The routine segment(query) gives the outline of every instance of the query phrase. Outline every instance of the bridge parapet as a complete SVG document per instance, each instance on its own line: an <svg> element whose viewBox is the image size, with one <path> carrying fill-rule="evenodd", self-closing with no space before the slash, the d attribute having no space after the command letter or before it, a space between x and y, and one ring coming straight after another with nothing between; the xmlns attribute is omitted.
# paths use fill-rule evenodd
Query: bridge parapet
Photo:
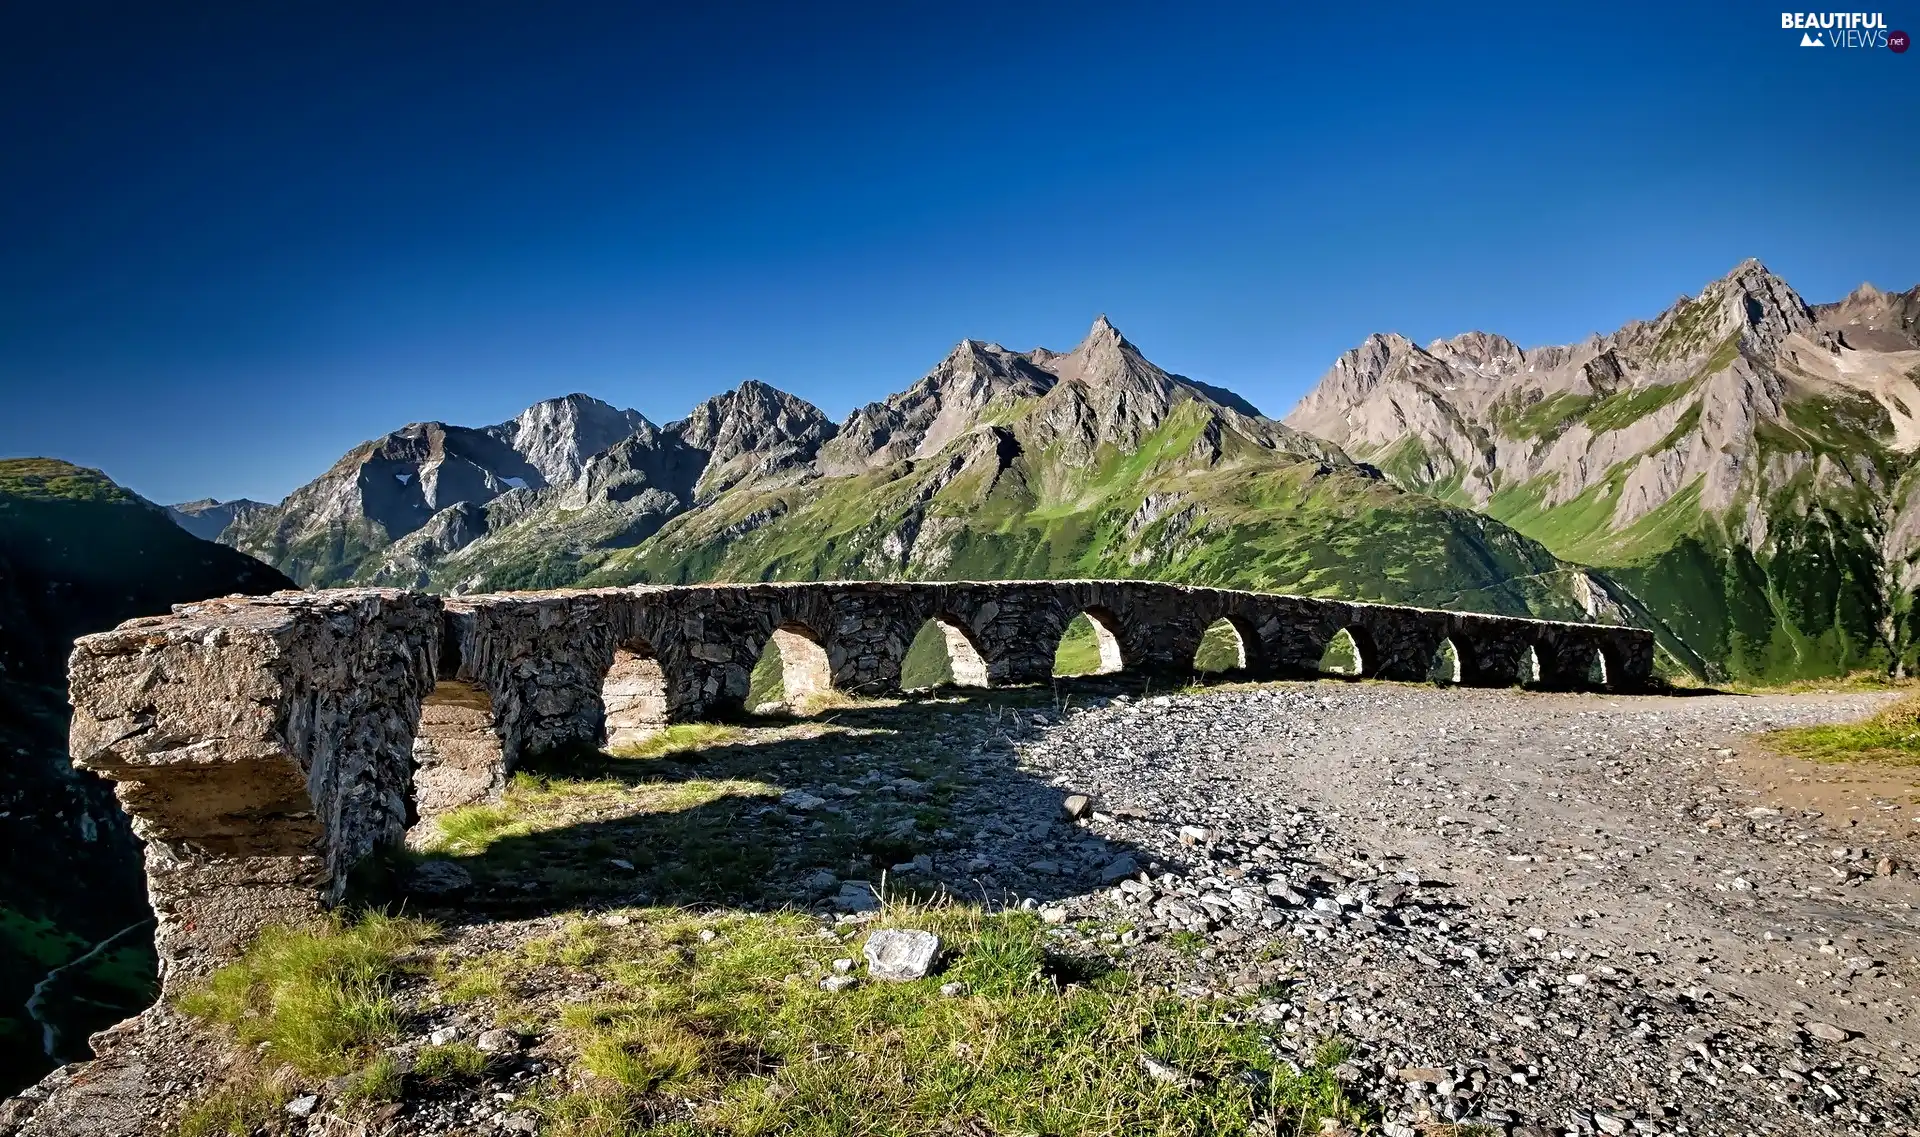
<svg viewBox="0 0 1920 1137"><path fill-rule="evenodd" d="M353 866L381 846L397 843L420 816L498 795L512 769L542 750L625 743L667 723L740 711L754 666L770 643L779 648L789 691L897 692L909 646L929 620L941 629L957 682L988 687L1047 682L1066 626L1083 612L1094 621L1104 671L1185 677L1208 626L1225 619L1240 640L1241 677L1259 679L1312 675L1337 634L1353 638L1359 676L1425 681L1450 642L1454 669L1442 682L1636 690L1650 678L1654 643L1646 631L1136 581L1010 581L1004 582L839 582L635 587L444 598L395 590L353 589L209 601L78 640L71 661L73 760L111 779L143 838L167 984L229 955L262 925L312 916L340 899Z"/></svg>

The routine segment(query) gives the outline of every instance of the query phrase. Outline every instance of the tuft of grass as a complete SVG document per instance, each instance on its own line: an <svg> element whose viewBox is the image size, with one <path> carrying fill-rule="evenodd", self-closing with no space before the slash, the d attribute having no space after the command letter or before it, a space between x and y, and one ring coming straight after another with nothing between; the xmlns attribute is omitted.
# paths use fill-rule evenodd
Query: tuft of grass
<svg viewBox="0 0 1920 1137"><path fill-rule="evenodd" d="M508 805L476 804L452 809L433 818L438 833L430 843L430 850L463 853L479 853L501 838L525 835L531 828Z"/></svg>
<svg viewBox="0 0 1920 1137"><path fill-rule="evenodd" d="M242 1045L263 1048L266 1060L315 1079L346 1074L400 1034L399 1013L392 994L398 980L411 969L407 957L436 932L431 924L369 913L353 924L337 919L311 929L270 928L262 933L239 960L221 969L178 1000L182 1011L231 1028Z"/></svg>
<svg viewBox="0 0 1920 1137"><path fill-rule="evenodd" d="M1904 767L1920 767L1920 696L1908 696L1863 722L1788 728L1769 732L1762 739L1778 752L1819 762L1875 762Z"/></svg>
<svg viewBox="0 0 1920 1137"><path fill-rule="evenodd" d="M263 1075L257 1070L250 1070L188 1106L174 1130L179 1137L252 1137L284 1119L284 1105L293 1096L291 1085L286 1078Z"/></svg>
<svg viewBox="0 0 1920 1137"><path fill-rule="evenodd" d="M608 752L617 758L655 758L691 752L735 741L741 732L735 727L709 723L683 723L666 726L659 732L637 743Z"/></svg>
<svg viewBox="0 0 1920 1137"><path fill-rule="evenodd" d="M422 1049L416 1057L413 1069L414 1076L424 1081L445 1083L474 1080L486 1072L489 1061L488 1055L470 1043L453 1042Z"/></svg>
<svg viewBox="0 0 1920 1137"><path fill-rule="evenodd" d="M342 1095L348 1103L367 1104L400 1101L404 1095L404 1072L399 1061L393 1055L381 1054L349 1079Z"/></svg>
<svg viewBox="0 0 1920 1137"><path fill-rule="evenodd" d="M587 924L569 934L593 938L602 948L581 968L598 981L599 999L561 1012L556 1041L573 1052L577 1078L533 1100L553 1134L570 1137L624 1133L673 1117L669 1130L734 1135L965 1132L1194 1135L1291 1128L1326 1116L1360 1120L1327 1068L1296 1076L1279 1063L1256 1028L1237 1022L1217 1005L1176 999L1145 987L1118 969L1088 968L1049 952L1047 929L1031 912L986 913L973 907L889 904L876 926L925 927L943 938L941 962L927 979L904 983L860 982L837 993L820 988L832 958L860 955L858 938L821 937L818 922L797 914L702 916L657 908L618 928ZM1197 1084L1184 1089L1155 1082L1141 1066L1142 1054L1190 1072ZM966 984L962 996L943 996L938 988L954 979Z"/></svg>
<svg viewBox="0 0 1920 1137"><path fill-rule="evenodd" d="M1180 952L1191 955L1197 955L1206 945L1205 937L1198 933L1186 930L1180 930L1169 935L1167 941L1169 946Z"/></svg>

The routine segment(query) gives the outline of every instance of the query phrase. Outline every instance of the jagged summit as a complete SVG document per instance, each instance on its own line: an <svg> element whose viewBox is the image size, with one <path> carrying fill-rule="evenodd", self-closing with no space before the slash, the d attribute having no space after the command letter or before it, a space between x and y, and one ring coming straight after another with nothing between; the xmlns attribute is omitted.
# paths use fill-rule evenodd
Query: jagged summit
<svg viewBox="0 0 1920 1137"><path fill-rule="evenodd" d="M535 403L510 421L484 430L522 456L539 473L539 484L565 484L577 478L588 459L638 431L648 422L639 412L617 408L594 397L579 392Z"/></svg>

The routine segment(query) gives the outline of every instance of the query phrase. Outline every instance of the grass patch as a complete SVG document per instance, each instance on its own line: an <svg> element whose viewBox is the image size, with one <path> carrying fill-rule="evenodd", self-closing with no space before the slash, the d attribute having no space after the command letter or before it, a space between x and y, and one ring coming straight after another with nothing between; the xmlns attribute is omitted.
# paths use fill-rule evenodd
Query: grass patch
<svg viewBox="0 0 1920 1137"><path fill-rule="evenodd" d="M393 1055L381 1054L350 1079L343 1093L344 1099L352 1103L366 1104L399 1101L404 1097L404 1071L400 1062Z"/></svg>
<svg viewBox="0 0 1920 1137"><path fill-rule="evenodd" d="M1205 937L1199 933L1188 930L1181 930L1172 933L1168 938L1168 944L1176 950L1189 955L1197 955L1206 945Z"/></svg>
<svg viewBox="0 0 1920 1137"><path fill-rule="evenodd" d="M138 497L114 483L99 471L48 458L0 459L0 496L22 498L31 500L120 504L138 504Z"/></svg>
<svg viewBox="0 0 1920 1137"><path fill-rule="evenodd" d="M710 723L683 723L668 726L659 732L637 743L609 751L614 757L639 759L664 757L692 752L735 741L741 732L735 727Z"/></svg>
<svg viewBox="0 0 1920 1137"><path fill-rule="evenodd" d="M1906 697L1863 722L1848 724L1805 726L1772 731L1763 736L1764 742L1781 753L1820 762L1874 762L1905 767L1920 767L1920 695Z"/></svg>
<svg viewBox="0 0 1920 1137"><path fill-rule="evenodd" d="M225 1080L186 1109L179 1127L181 1137L245 1136L274 1130L298 1085L349 1074L344 1095L353 1101L391 1101L400 1098L401 1072L392 1058L379 1052L401 1037L401 1015L395 992L401 979L419 969L416 950L437 932L431 924L371 913L352 923L338 918L314 928L268 928L240 957L180 997L179 1007L187 1013L230 1029L246 1057L227 1072Z"/></svg>
<svg viewBox="0 0 1920 1137"><path fill-rule="evenodd" d="M413 1074L424 1081L441 1083L467 1081L478 1078L485 1072L489 1062L487 1054L470 1043L454 1042L446 1044L426 1047L419 1052L414 1063Z"/></svg>
<svg viewBox="0 0 1920 1137"><path fill-rule="evenodd" d="M1045 928L1033 914L950 907L889 907L882 924L932 929L943 938L942 961L926 980L894 984L861 980L851 989L829 993L819 986L836 957L861 955L859 939L822 936L818 922L798 915L704 917L657 909L625 926L581 925L565 940L593 942L579 967L600 979L601 999L561 1011L555 1026L574 1056L578 1088L533 1099L554 1134L572 1137L641 1131L736 1134L1072 1133L1102 1135L1247 1133L1265 1125L1312 1126L1322 1117L1359 1118L1326 1066L1296 1076L1285 1067L1256 1027L1235 1020L1233 1005L1179 1000L1144 987L1119 970L1052 954ZM1183 1089L1154 1080L1142 1063L1145 1055L1192 1075L1196 1083ZM944 997L938 988L958 980L966 993Z"/></svg>
<svg viewBox="0 0 1920 1137"><path fill-rule="evenodd" d="M399 1035L401 1021L392 995L397 981L411 968L407 958L435 932L432 926L421 921L370 914L351 924L337 919L317 929L271 928L262 933L239 960L221 969L179 999L182 1011L231 1028L242 1045L261 1049L269 1061L316 1079L350 1072Z"/></svg>

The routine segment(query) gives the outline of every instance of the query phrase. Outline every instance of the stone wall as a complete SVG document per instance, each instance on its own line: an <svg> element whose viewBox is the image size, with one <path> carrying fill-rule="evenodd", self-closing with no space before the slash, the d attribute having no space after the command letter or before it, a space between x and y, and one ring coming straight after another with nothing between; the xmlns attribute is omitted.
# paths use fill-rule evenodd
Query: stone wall
<svg viewBox="0 0 1920 1137"><path fill-rule="evenodd" d="M149 897L158 918L157 939L165 985L228 955L267 923L301 919L339 900L351 870L367 853L400 840L413 814L411 754L422 698L433 686L443 625L438 599L404 592L357 590L225 600L177 607L171 616L132 621L111 632L80 638L71 656L71 753L75 763L110 778L145 847Z"/></svg>
<svg viewBox="0 0 1920 1137"><path fill-rule="evenodd" d="M1103 628L1103 664L1126 673L1186 677L1207 627L1224 618L1240 633L1247 679L1310 675L1343 628L1355 640L1364 677L1427 680L1443 642L1452 642L1463 684L1507 686L1534 675L1546 688L1586 687L1598 660L1612 689L1636 690L1650 678L1654 644L1649 632L1613 626L1557 623L1132 581L949 583L861 582L637 587L451 598L385 590L345 590L199 603L78 641L72 659L74 761L111 779L147 842L148 876L168 983L229 954L264 923L306 917L338 901L353 865L380 846L397 842L419 816L496 795L515 766L544 749L633 741L654 724L739 712L754 665L771 642L780 648L793 695L828 688L869 696L896 692L909 643L933 619L953 651L960 683L994 686L1048 682L1058 641L1072 618L1085 611Z"/></svg>

